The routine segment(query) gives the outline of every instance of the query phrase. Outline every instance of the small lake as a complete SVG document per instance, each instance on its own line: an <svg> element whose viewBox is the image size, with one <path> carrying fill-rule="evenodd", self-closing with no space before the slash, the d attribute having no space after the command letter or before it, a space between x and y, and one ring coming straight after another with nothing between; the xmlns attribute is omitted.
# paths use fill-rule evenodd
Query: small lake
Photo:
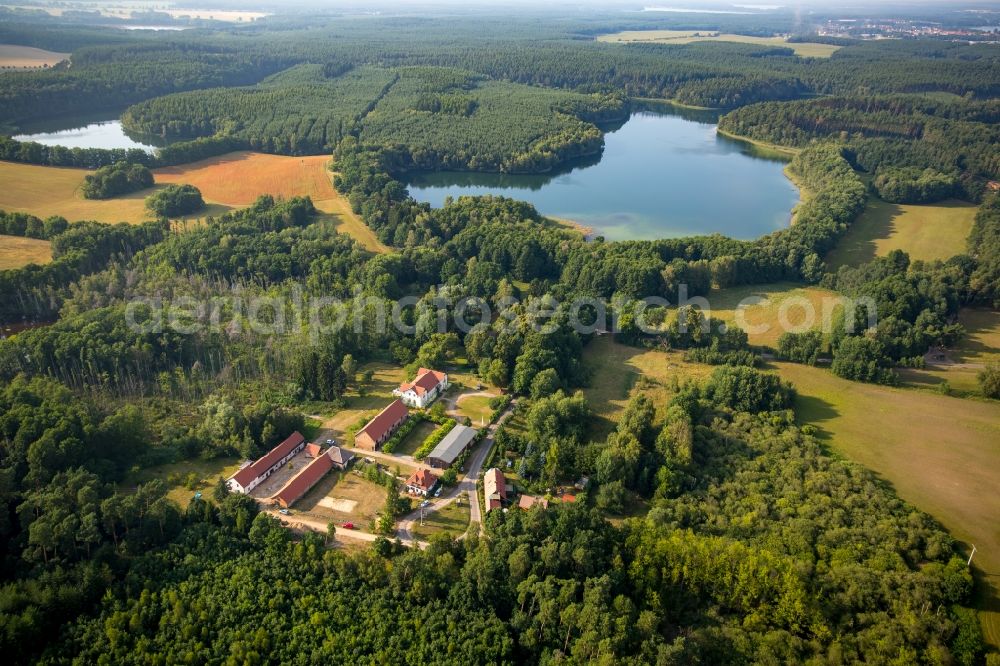
<svg viewBox="0 0 1000 666"><path fill-rule="evenodd" d="M31 141L47 145L59 145L71 148L103 148L107 149L124 148L139 148L151 153L156 147L152 138L131 136L126 132L117 118L109 118L105 115L95 119L77 117L74 121L55 121L34 125L25 125L20 128L23 133L13 136L16 141Z"/></svg>
<svg viewBox="0 0 1000 666"><path fill-rule="evenodd" d="M717 114L657 110L636 112L619 128L606 132L603 155L576 164L560 173L537 175L441 172L412 173L407 184L412 197L439 208L447 197L491 194L526 200L547 216L572 220L611 240L668 238L717 232L738 239L753 239L787 226L800 193L782 172L786 162L757 153L750 145L716 135Z"/></svg>

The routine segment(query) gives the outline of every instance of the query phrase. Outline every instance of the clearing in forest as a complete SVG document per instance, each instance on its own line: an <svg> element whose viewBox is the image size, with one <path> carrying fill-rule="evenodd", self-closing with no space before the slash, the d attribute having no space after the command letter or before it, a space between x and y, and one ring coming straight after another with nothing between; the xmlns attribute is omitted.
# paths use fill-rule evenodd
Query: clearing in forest
<svg viewBox="0 0 1000 666"><path fill-rule="evenodd" d="M640 42L646 43L685 44L710 41L743 43L767 46L779 46L791 48L798 57L820 57L827 58L842 47L834 45L810 42L798 43L789 42L783 37L758 37L709 31L659 30L638 30L636 31L626 31L598 36L598 41L619 43Z"/></svg>
<svg viewBox="0 0 1000 666"><path fill-rule="evenodd" d="M30 213L43 219L55 215L61 216L72 222L86 220L111 224L120 222L139 223L155 218L145 209L145 198L155 191L156 187L104 200L93 200L84 198L81 191L85 176L91 172L85 169L43 166L0 161L0 181L4 186L0 191L0 210ZM218 215L228 210L226 206L212 205L206 209L181 220L195 220L210 215ZM157 182L164 182L157 176Z"/></svg>
<svg viewBox="0 0 1000 666"><path fill-rule="evenodd" d="M206 209L182 220L198 220L251 204L261 195L270 194L277 197L310 196L319 211L336 225L338 232L347 233L372 252L387 252L387 248L351 209L349 204L332 186L328 156L292 157L240 151L180 166L161 168L153 171L157 187L173 183L187 183L198 187L208 205ZM24 212L43 218L58 214L71 221L92 220L107 223L127 222L137 223L152 219L143 202L156 188L144 190L105 200L84 199L80 190L88 170L34 165L0 161L0 210Z"/></svg>
<svg viewBox="0 0 1000 666"><path fill-rule="evenodd" d="M49 241L15 236L0 235L0 270L20 268L31 263L38 264L44 264L50 262L52 258L51 245Z"/></svg>
<svg viewBox="0 0 1000 666"><path fill-rule="evenodd" d="M54 52L27 46L4 44L0 44L0 69L32 69L50 67L70 57L69 53Z"/></svg>
<svg viewBox="0 0 1000 666"><path fill-rule="evenodd" d="M928 355L926 368L914 369L903 368L898 371L906 386L941 389L943 383L947 382L949 390L954 394L964 396L981 396L978 378L986 363L1000 361L1000 312L984 308L964 308L959 312L958 321L965 329L965 333L952 349L946 351L942 360L933 355Z"/></svg>
<svg viewBox="0 0 1000 666"><path fill-rule="evenodd" d="M729 323L734 323L747 332L750 344L775 348L780 337L785 332L803 332L807 330L824 330L824 320L834 321L835 314L841 309L842 297L834 291L793 283L774 283L769 284L734 287L712 291L707 298L712 308L711 315Z"/></svg>
<svg viewBox="0 0 1000 666"><path fill-rule="evenodd" d="M832 271L843 265L856 266L897 249L907 252L912 260L945 260L966 251L966 240L972 229L977 208L974 204L954 199L927 205L913 205L889 203L872 196L865 210L825 259Z"/></svg>
<svg viewBox="0 0 1000 666"><path fill-rule="evenodd" d="M243 207L251 204L261 195L270 194L276 197L310 196L318 209L335 222L338 232L347 233L369 250L376 252L384 252L389 250L351 209L349 204L333 187L329 170L330 157L325 155L298 157L239 151L179 166L156 169L154 175L158 183L189 183L199 188L206 200L232 207Z"/></svg>

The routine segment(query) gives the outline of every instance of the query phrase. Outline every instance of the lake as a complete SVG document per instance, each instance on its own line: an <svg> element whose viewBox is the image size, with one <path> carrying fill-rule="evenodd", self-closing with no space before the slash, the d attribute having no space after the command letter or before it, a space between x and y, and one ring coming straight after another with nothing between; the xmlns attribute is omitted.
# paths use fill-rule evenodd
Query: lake
<svg viewBox="0 0 1000 666"><path fill-rule="evenodd" d="M799 201L799 191L783 174L785 162L758 154L751 145L716 135L717 115L676 111L638 111L619 128L606 132L604 154L554 174L530 175L442 172L412 173L407 184L412 197L438 207L450 196L494 194L529 201L544 215L576 221L611 240L666 238L717 232L733 238L752 239L789 225L792 207Z"/></svg>
<svg viewBox="0 0 1000 666"><path fill-rule="evenodd" d="M59 145L71 148L139 148L151 153L155 148L154 139L130 136L126 132L117 118L108 118L106 114L95 119L57 120L37 125L25 125L21 127L23 133L13 136L16 141L31 141L47 145Z"/></svg>

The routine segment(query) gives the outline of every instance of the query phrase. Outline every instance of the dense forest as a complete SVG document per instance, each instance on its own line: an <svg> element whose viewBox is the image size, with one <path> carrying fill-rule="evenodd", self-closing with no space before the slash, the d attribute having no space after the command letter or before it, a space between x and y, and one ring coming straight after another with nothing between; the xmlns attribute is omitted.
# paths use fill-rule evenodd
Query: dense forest
<svg viewBox="0 0 1000 666"><path fill-rule="evenodd" d="M846 41L829 59L799 58L787 46L720 43L621 45L593 41L598 33L646 27L728 28L765 36L796 27L790 14L768 27L756 17L678 18L523 16L496 25L476 17L273 17L244 26L205 24L170 35L99 28L94 14L58 20L0 9L0 40L73 51L71 63L43 71L0 73L0 123L6 130L30 119L125 109L124 126L174 142L156 152L49 147L0 137L0 159L98 169L87 184L103 197L146 182L147 169L241 149L296 155L333 153L335 187L389 251L369 252L304 197L272 198L183 227L161 220L131 227L0 212L0 234L51 241L53 262L0 272L0 320L52 322L0 340L0 645L13 663L637 663L680 664L812 663L979 664L983 653L970 569L952 537L863 467L835 457L795 412L796 388L767 369L746 333L692 307L653 309L654 329L640 328L634 299L786 281L827 287L863 303L840 316L829 337L789 333L776 344L780 358L812 365L829 355L831 372L848 379L892 384L933 345L952 345L963 333L956 316L964 305L1000 306L1000 197L986 183L998 177L1000 57L995 46L918 40ZM323 409L335 414L370 386L359 366L376 362L405 368L458 366L518 400L512 420L496 431L496 450L518 453L518 485L541 495L588 477L575 503L488 514L484 534L432 538L425 551L382 537L358 553L329 548L321 534L295 536L223 484L179 507L162 480L134 481L155 465L228 457L255 459ZM716 235L627 242L592 241L545 218L529 204L502 197L461 197L435 209L410 197L401 179L412 168L540 173L603 148L602 128L623 121L644 96L727 110L722 131L798 148L788 172L807 193L789 227L749 242ZM824 260L862 212L872 191L891 201L932 201L955 195L981 202L966 253L943 262L914 261L901 251L831 272ZM659 403L639 384L605 431L581 389L599 382L584 354L605 328L624 349L672 351L705 370L697 380L676 375ZM170 186L149 199L150 210L167 215L202 198L192 186ZM607 301L610 312L584 307L591 333L570 325L574 298ZM402 296L412 302L398 315L409 331L381 324ZM492 307L464 311L467 327L442 314L470 300ZM302 312L310 297L325 300L315 311Z"/></svg>

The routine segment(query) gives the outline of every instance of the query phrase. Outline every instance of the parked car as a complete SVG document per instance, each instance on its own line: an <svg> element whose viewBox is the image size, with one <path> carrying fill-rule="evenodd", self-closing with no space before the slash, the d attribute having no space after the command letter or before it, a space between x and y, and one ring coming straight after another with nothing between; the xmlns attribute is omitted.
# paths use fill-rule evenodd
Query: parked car
<svg viewBox="0 0 1000 666"><path fill-rule="evenodd" d="M335 440L333 439L327 439L326 442L327 445L333 445L335 444Z"/></svg>
<svg viewBox="0 0 1000 666"><path fill-rule="evenodd" d="M343 524L343 528L352 530L356 528L352 522L347 522Z"/></svg>
<svg viewBox="0 0 1000 666"><path fill-rule="evenodd" d="M442 492L442 488L438 488L434 494L434 497L440 497L440 496Z"/></svg>
<svg viewBox="0 0 1000 666"><path fill-rule="evenodd" d="M287 509L282 509L278 511L280 512L279 513L286 516L291 515L291 512Z"/></svg>
<svg viewBox="0 0 1000 666"><path fill-rule="evenodd" d="M422 501L420 505L422 508L430 505L430 501L425 499L425 500Z"/></svg>

